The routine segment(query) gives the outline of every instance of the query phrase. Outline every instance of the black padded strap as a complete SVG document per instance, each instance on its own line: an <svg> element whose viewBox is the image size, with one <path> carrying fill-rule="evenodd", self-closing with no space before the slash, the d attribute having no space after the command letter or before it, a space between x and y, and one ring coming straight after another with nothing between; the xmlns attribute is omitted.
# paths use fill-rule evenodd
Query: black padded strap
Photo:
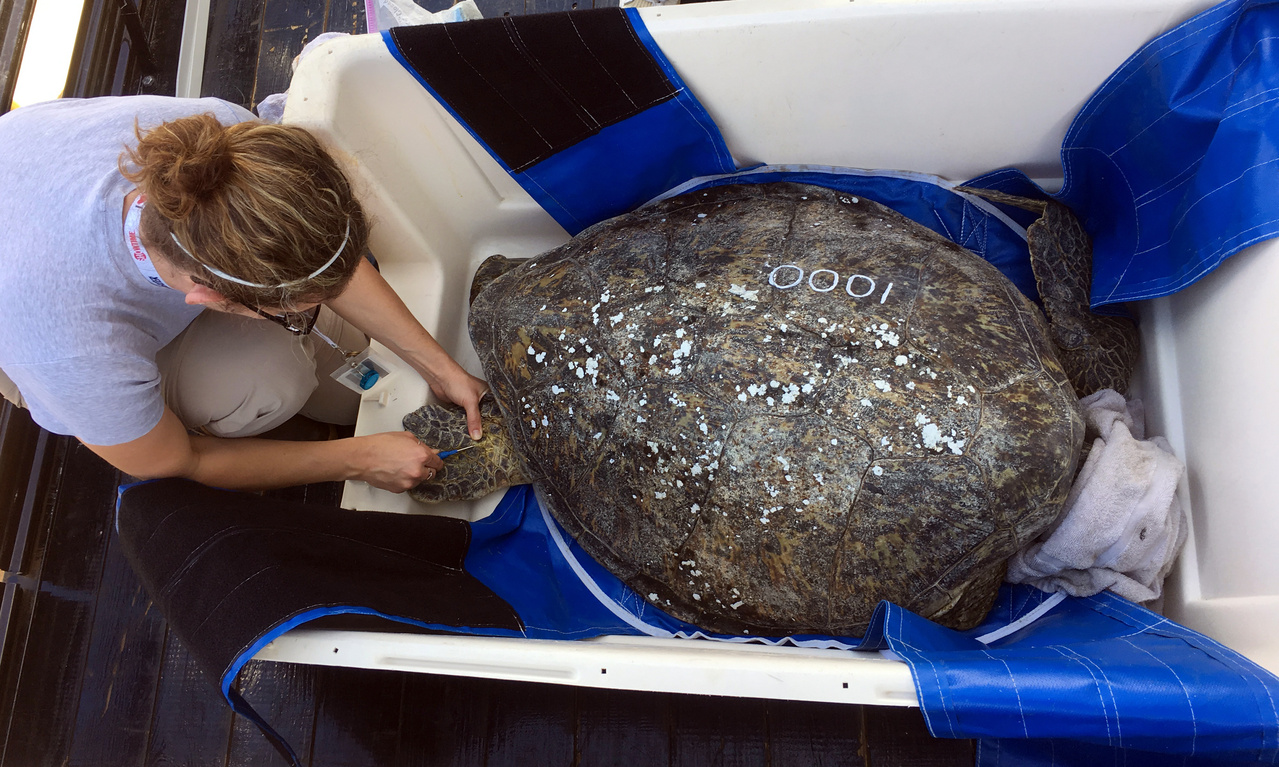
<svg viewBox="0 0 1279 767"><path fill-rule="evenodd" d="M598 9L517 17L505 17L461 23L392 28L389 33L404 60L513 172L518 172L618 122L675 96L676 90L632 28L624 10Z"/></svg>

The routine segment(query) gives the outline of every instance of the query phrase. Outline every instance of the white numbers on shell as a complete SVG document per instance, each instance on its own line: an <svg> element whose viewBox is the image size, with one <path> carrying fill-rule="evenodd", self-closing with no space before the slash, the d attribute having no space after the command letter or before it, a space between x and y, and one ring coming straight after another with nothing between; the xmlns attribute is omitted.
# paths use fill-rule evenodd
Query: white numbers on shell
<svg viewBox="0 0 1279 767"><path fill-rule="evenodd" d="M808 283L810 288L815 291L823 293L832 291L839 283L839 274L829 269L819 269L812 272L809 277ZM818 274L830 274L830 284L823 288L817 286L814 281Z"/></svg>
<svg viewBox="0 0 1279 767"><path fill-rule="evenodd" d="M804 282L805 269L793 264L784 264L773 268L769 275L768 281L770 285L781 290L789 290ZM810 290L820 293L832 292L841 283L841 276L834 270L822 268L811 272L808 277L807 284ZM870 296L876 291L877 283L873 278L860 274L853 274L844 282L844 292L850 297L858 299ZM885 288L879 302L883 304L887 299L895 283L889 282ZM791 276L792 271L795 278L784 283L779 279L785 279Z"/></svg>

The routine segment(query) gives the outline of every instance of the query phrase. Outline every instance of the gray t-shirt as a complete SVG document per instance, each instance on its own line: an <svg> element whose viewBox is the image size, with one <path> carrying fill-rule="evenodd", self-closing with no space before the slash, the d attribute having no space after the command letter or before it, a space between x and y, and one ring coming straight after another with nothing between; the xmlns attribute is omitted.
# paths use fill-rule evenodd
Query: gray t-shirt
<svg viewBox="0 0 1279 767"><path fill-rule="evenodd" d="M126 144L135 145L135 119L143 132L168 120L208 112L226 125L254 118L250 112L220 100L140 96L61 100L24 107L0 117L0 143L6 158L0 165L0 366L19 388L36 422L53 433L75 435L89 444L114 445L142 437L160 421L164 406L155 358L158 351L184 329L201 310L185 304L183 293L149 283L135 266L124 240L122 218L124 197L133 187L118 171L117 162Z"/></svg>

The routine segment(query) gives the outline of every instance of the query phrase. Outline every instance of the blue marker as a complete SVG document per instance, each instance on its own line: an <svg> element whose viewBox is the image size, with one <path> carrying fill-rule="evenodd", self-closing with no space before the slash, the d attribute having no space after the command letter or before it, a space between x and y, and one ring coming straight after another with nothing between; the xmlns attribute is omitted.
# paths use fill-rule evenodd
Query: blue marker
<svg viewBox="0 0 1279 767"><path fill-rule="evenodd" d="M462 448L444 451L437 454L439 458L443 459L451 456L457 453L477 447L477 445L472 445Z"/></svg>

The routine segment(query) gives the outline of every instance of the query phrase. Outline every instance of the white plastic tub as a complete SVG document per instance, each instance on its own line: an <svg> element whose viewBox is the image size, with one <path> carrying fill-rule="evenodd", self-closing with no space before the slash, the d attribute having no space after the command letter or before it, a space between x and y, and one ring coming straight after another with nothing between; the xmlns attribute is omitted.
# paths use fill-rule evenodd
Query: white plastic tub
<svg viewBox="0 0 1279 767"><path fill-rule="evenodd" d="M720 127L739 165L760 162L916 170L961 180L1004 166L1019 167L1051 188L1060 182L1058 149L1073 115L1104 78L1145 42L1210 5L1208 0L858 0L737 1L641 10L652 35ZM1279 487L1274 396L1279 261L1261 257L1264 244L1227 262L1219 272L1178 296L1143 306L1144 380L1152 432L1166 434L1188 466L1183 498L1194 531L1170 586L1166 613L1279 672L1279 559L1279 514L1269 514ZM303 61L294 79L285 120L317 131L349 170L375 222L372 245L385 274L424 325L473 373L482 373L466 334L466 295L475 266L492 253L532 257L568 237L390 55L379 36L336 40ZM295 630L258 654L263 659L637 689L887 705L916 705L907 666L872 654L639 638L566 642ZM365 396L358 433L399 429L402 416L423 404L429 391L423 382L403 367ZM345 507L482 518L499 499L429 509L359 483L347 483Z"/></svg>

